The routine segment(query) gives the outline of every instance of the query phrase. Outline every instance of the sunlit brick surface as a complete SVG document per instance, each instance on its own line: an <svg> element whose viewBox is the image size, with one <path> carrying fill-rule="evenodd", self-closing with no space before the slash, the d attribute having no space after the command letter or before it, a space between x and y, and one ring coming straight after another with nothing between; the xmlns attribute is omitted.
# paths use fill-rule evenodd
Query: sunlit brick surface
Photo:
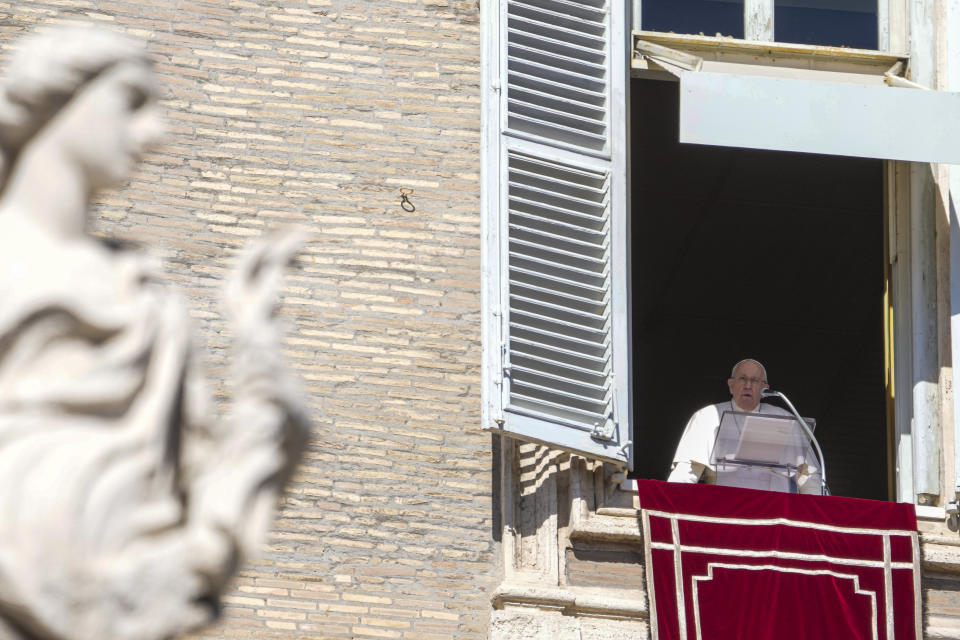
<svg viewBox="0 0 960 640"><path fill-rule="evenodd" d="M299 223L317 232L283 291L282 315L292 326L285 346L315 408L313 440L289 492L262 560L243 568L225 602L223 622L196 638L338 638L469 639L486 637L491 588L498 582L492 519L491 439L480 430L479 10L476 2L429 0L305 1L253 0L99 2L1 2L0 41L5 49L23 32L50 18L82 17L112 25L147 41L165 86L168 132L165 145L149 157L128 188L99 198L95 232L143 244L163 259L170 280L186 297L215 394L226 398L229 336L217 305L223 278L240 244L279 223ZM400 187L412 189L413 213L400 209Z"/></svg>

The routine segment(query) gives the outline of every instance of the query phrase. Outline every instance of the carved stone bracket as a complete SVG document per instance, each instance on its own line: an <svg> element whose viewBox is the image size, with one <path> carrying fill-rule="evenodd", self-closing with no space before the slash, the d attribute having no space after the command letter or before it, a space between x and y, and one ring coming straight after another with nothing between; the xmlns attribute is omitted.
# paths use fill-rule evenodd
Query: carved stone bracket
<svg viewBox="0 0 960 640"><path fill-rule="evenodd" d="M631 495L617 490L616 468L539 445L503 440L502 481L504 581L492 596L493 613L489 635L492 639L539 638L635 638L647 635L647 603L642 577L642 542L638 512Z"/></svg>

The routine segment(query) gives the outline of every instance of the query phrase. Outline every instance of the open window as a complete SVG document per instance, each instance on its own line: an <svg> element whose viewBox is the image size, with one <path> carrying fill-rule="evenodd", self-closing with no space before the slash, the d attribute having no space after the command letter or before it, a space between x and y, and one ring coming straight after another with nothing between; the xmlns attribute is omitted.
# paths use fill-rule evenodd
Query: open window
<svg viewBox="0 0 960 640"><path fill-rule="evenodd" d="M767 45L699 42L684 52L650 40L671 41L661 35L639 33L634 42L640 68L647 62L675 76L680 83L679 140L684 143L701 144L919 162L956 163L960 158L960 129L952 125L960 109L960 94L931 91L902 77L907 59L890 54L812 48L801 57L797 51L776 52ZM725 50L739 50L740 57L724 56ZM691 53L699 44L707 58ZM822 69L810 64L819 54ZM740 61L752 52L756 62ZM688 38L677 44L693 44Z"/></svg>
<svg viewBox="0 0 960 640"><path fill-rule="evenodd" d="M769 277L757 293L778 301L795 298L794 327L814 328L826 313L839 317L835 327L821 327L822 339L808 336L806 355L820 355L819 365L806 372L807 379L841 391L845 403L861 417L850 421L811 390L814 409L824 405L843 435L820 433L829 462L833 462L835 493L912 500L939 492L939 444L933 399L937 382L935 346L933 236L932 162L957 163L960 139L949 125L960 112L960 95L927 90L904 78L907 58L882 52L763 44L642 32L635 34L635 65L647 78L674 81L677 138L691 148L726 150L725 167L756 164L756 181L743 183L743 212L735 218L745 225L758 194L768 193L769 205L780 212L765 219L770 233L764 241L779 247L788 271ZM811 193L783 202L777 195L806 182L813 195L832 194L819 214L811 208L792 229L788 220ZM797 286L784 286L790 279L789 264L806 265L808 281L824 283L804 300ZM851 324L853 301L869 291L867 314ZM838 282L850 281L847 301L831 293ZM824 354L822 347L845 330L850 334ZM636 212L645 206L636 193L633 206L634 228L641 224ZM694 180L696 161L685 161L686 178ZM803 369L803 349L790 366ZM810 259L836 264L832 272ZM790 337L791 327L780 327L781 339ZM637 379L642 387L646 368L638 368ZM644 444L643 451L653 457L657 449ZM640 348L638 357L648 366L656 359L644 358ZM833 209L832 218L824 222L822 212ZM836 246L837 233L850 237ZM869 389L858 389L864 381L873 381ZM747 354L764 360L764 355L751 350ZM820 218L821 230L808 228ZM781 265L779 256L771 255L768 260ZM646 407L635 412L641 422ZM864 347L844 354L862 341ZM634 302L635 311L646 302ZM833 377L837 367L844 376Z"/></svg>
<svg viewBox="0 0 960 640"><path fill-rule="evenodd" d="M631 232L643 193L630 198L629 130L649 125L630 111L629 62L645 81L670 85L676 96L676 131L684 145L706 149L756 149L742 161L760 172L768 166L761 153L776 153L818 189L829 183L831 168L865 189L844 214L870 216L870 250L856 251L857 260L877 264L868 295L877 305L869 339L881 356L870 365L883 382L875 404L881 408L877 422L895 425L887 478L927 478L918 484L902 481L894 494L902 500L936 490L937 462L927 460L936 443L916 448L909 438L925 419L913 409L923 401L924 359L910 343L910 331L924 321L929 255L907 249L934 228L915 213L934 210L920 201L925 163L954 161L960 148L957 132L940 125L958 121L958 96L917 87L904 77L909 61L903 54L643 32L627 37L628 4L620 0L501 0L496 12L485 12L483 168L484 246L484 428L633 467L635 453L642 460L657 435L683 426L632 418L663 399L636 392L650 376L664 375L642 351L634 349L637 296L647 296L650 271ZM672 167L680 194L703 182L695 162ZM819 224L826 236L837 220L798 215L795 220L814 238ZM886 441L885 424L863 436L873 444ZM890 312L890 299L921 301L900 306L908 312ZM850 217L842 222L850 235L865 228ZM901 389L895 403L883 397L883 390ZM764 358L745 345L738 354ZM811 158L821 167L795 169ZM850 190L835 188L837 198L850 197ZM684 385L683 376L670 376L674 385ZM865 293L852 283L852 295Z"/></svg>
<svg viewBox="0 0 960 640"><path fill-rule="evenodd" d="M801 413L818 420L817 437L826 455L830 490L836 495L887 499L888 485L883 323L884 259L884 163L880 160L680 143L678 137L680 83L639 78L632 81L632 219L633 315L635 363L634 413L638 443L635 466L638 477L665 479L685 422L698 408L725 400L730 365L744 357L757 358L767 366L771 387L788 395Z"/></svg>

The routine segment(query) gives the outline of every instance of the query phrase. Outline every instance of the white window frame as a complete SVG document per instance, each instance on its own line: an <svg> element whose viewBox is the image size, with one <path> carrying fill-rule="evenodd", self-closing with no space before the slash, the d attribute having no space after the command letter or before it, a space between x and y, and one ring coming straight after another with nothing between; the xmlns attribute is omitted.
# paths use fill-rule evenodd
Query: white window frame
<svg viewBox="0 0 960 640"><path fill-rule="evenodd" d="M906 51L906 28L908 9L907 0L878 0L877 23L878 49L882 51ZM750 41L773 42L775 37L774 10L774 0L744 0L744 39ZM643 31L642 18L642 0L632 0L632 31Z"/></svg>
<svg viewBox="0 0 960 640"><path fill-rule="evenodd" d="M933 201L932 175L926 163L886 162L890 226L890 259L893 267L896 338L896 400L896 499L932 504L942 492L939 482L941 442L939 431L939 392L936 357L923 342L930 338L928 329L918 341L909 337L913 329L931 326L931 316L936 314L936 275L935 253L931 244ZM556 446L564 440L546 428L541 432L509 433L504 414L503 391L505 387L502 352L505 347L502 220L504 169L501 131L504 117L500 37L505 1L490 4L498 10L483 10L483 49L484 123L482 132L483 266L483 427ZM916 12L910 16L906 0L880 0L878 7L878 40L881 50L898 53L909 62L909 75L912 82L933 88L934 48L932 17ZM629 344L615 366L619 395L618 438L626 445L633 430L629 394ZM619 287L612 297L618 331L629 336L629 256L622 251L613 263ZM629 140L627 83L610 91L609 126L618 128L616 140ZM606 155L612 158L619 153L614 173L625 182L627 174L626 145L612 144ZM960 234L951 235L951 270L960 273ZM952 317L953 355L960 357L960 312ZM946 88L960 90L960 65L951 65ZM960 493L960 447L956 447L952 468L953 484ZM960 394L955 394L954 441L960 443ZM626 183L616 197L622 215L627 211L628 195ZM632 0L633 26L639 27L641 0ZM960 278L952 279L951 299L960 299ZM950 23L950 46L956 49L960 35ZM950 183L960 191L960 171L950 171ZM568 150L552 147L548 153L561 158ZM759 3L748 0L748 7L772 6L770 0ZM615 48L629 44L611 45L611 60L617 59ZM960 16L954 2L951 6L955 23ZM607 460L602 453L579 451ZM622 456L611 458L624 465ZM522 144L538 145L536 139ZM778 43L771 47L792 48ZM907 71L906 64L895 76ZM914 437L922 429L924 437Z"/></svg>
<svg viewBox="0 0 960 640"><path fill-rule="evenodd" d="M940 481L944 431L941 419L941 378L936 344L944 331L937 326L937 293L935 177L941 169L916 157L910 157L914 162L886 162L888 216L891 226L889 254L893 284L896 377L895 382L895 452L896 462L895 499L926 505L941 505L948 496ZM908 24L904 2L897 1L884 4L886 28L881 28L881 45L901 52L908 32L913 34L909 52L901 55L904 64L890 69L885 80L891 85L935 88L934 70L936 55L932 16L915 11ZM947 484L960 494L960 454L956 448L950 464ZM960 273L960 235L951 228L951 269ZM960 442L960 404L955 395L953 434L954 443ZM960 90L960 69L949 67L949 79L944 88ZM951 330L955 346L960 338L960 314L954 314ZM909 98L953 100L955 96L936 95L932 90L929 95L911 94ZM845 56L858 54L854 51L829 52L827 47L810 47L811 51ZM780 53L803 46L778 44L763 45ZM677 68L692 71L690 59L679 59ZM954 188L960 187L957 170L949 171ZM960 287L953 283L952 299L960 299ZM957 28L948 23L951 36L958 37ZM730 42L716 41L717 47L730 46ZM909 72L909 81L898 75ZM951 209L952 220L956 222L956 212ZM956 162L952 157L936 158Z"/></svg>

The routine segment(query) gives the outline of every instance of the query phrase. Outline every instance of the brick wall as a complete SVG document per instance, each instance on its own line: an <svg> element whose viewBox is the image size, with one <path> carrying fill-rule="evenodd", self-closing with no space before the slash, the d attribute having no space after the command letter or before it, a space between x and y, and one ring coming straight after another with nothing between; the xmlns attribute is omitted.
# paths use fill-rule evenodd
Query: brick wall
<svg viewBox="0 0 960 640"><path fill-rule="evenodd" d="M497 581L493 534L490 436L480 431L479 98L479 12L477 3L440 0L245 0L101 2L65 1L0 3L0 41L5 45L38 22L77 16L108 23L148 41L164 83L169 130L166 144L150 157L127 189L101 197L95 231L146 244L165 260L169 278L187 297L212 381L225 378L227 336L216 304L222 279L238 246L277 223L300 222L317 232L284 291L283 315L292 324L287 353L304 380L315 414L315 428L305 464L298 471L263 559L241 570L219 626L196 636L206 638L485 638L492 587ZM399 188L411 188L414 213L401 210ZM220 398L230 390L214 383Z"/></svg>
<svg viewBox="0 0 960 640"><path fill-rule="evenodd" d="M566 584L577 587L606 587L624 590L643 590L645 577L643 562L643 551L635 546L620 544L591 544L571 546L565 549Z"/></svg>

